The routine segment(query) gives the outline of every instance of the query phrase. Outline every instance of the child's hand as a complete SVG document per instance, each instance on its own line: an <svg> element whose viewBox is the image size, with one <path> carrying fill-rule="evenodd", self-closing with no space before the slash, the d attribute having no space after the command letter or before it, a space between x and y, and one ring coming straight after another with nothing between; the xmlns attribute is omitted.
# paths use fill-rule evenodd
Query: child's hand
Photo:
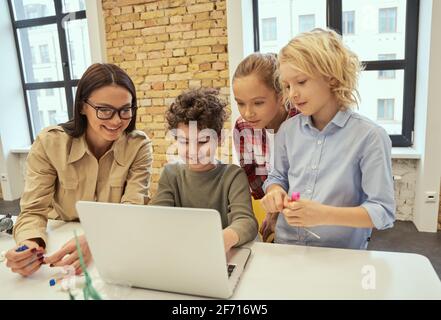
<svg viewBox="0 0 441 320"><path fill-rule="evenodd" d="M236 245L239 241L239 237L237 233L234 230L227 227L223 231L224 245L225 253L228 253L230 249Z"/></svg>
<svg viewBox="0 0 441 320"><path fill-rule="evenodd" d="M289 201L287 198L284 202L285 209L282 211L288 224L292 226L303 227L311 227L326 224L327 213L326 206L316 202L308 200L300 199L296 201Z"/></svg>
<svg viewBox="0 0 441 320"><path fill-rule="evenodd" d="M277 213L282 211L284 207L284 201L288 199L287 193L286 192L281 186L277 185L272 185L268 190L267 194L261 199L261 203L264 209L267 213Z"/></svg>
<svg viewBox="0 0 441 320"><path fill-rule="evenodd" d="M275 227L279 213L267 213L259 231L261 233L263 242L266 242L270 235L274 233L275 231Z"/></svg>

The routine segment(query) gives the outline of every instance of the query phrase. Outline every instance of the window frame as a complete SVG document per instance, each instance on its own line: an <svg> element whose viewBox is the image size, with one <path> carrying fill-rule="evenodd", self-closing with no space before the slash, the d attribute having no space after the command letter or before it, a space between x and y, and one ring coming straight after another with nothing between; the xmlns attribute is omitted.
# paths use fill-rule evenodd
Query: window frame
<svg viewBox="0 0 441 320"><path fill-rule="evenodd" d="M379 70L377 77L378 80L392 80L396 79L396 74L395 70ZM396 60L396 54L394 53L392 54L378 54L378 60ZM394 56L395 57L390 59L385 57L386 56ZM391 75L390 77L388 72L391 72L389 71L393 71L394 72L389 74ZM380 56L383 56L383 58L380 58ZM383 72L385 73L382 73Z"/></svg>
<svg viewBox="0 0 441 320"><path fill-rule="evenodd" d="M29 103L29 99L28 91L32 90L49 89L55 89L64 88L67 106L68 118L72 120L73 114L73 108L74 98L72 89L78 85L79 79L72 79L70 69L68 48L66 31L62 24L68 17L69 21L86 19L86 10L63 13L63 5L61 0L54 0L55 15L48 16L37 18L18 20L15 19L12 0L8 0L8 4L9 10L15 42L20 71L20 75L25 102L27 119L31 142L35 140L37 132L34 135L34 126L31 115L32 111ZM19 37L18 33L21 28L39 27L52 24L55 24L58 32L63 80L57 81L35 82L26 82L24 65L23 64L24 60L21 53Z"/></svg>
<svg viewBox="0 0 441 320"><path fill-rule="evenodd" d="M365 71L400 70L404 70L403 99L403 107L402 130L401 134L389 134L393 147L409 147L413 145L414 120L415 116L416 72L418 37L419 11L420 5L420 0L406 0L406 7L405 30L405 49L404 59L386 60L362 61ZM326 0L327 26L342 35L342 27L343 9L342 0ZM258 0L252 0L253 8L253 18L254 52L260 51L259 31Z"/></svg>

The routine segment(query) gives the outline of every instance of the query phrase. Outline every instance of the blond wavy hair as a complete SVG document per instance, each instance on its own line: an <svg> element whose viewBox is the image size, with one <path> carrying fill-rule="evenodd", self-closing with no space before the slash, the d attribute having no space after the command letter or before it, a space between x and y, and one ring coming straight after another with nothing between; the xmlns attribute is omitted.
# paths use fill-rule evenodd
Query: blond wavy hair
<svg viewBox="0 0 441 320"><path fill-rule="evenodd" d="M339 104L343 109L357 106L360 100L360 96L357 87L358 77L363 68L356 54L345 46L340 35L331 29L325 29L317 28L307 32L301 33L294 38L285 46L280 51L278 59L280 64L287 63L293 68L315 79L318 74L330 80L331 90L334 94ZM284 98L288 100L288 93L284 88L283 92Z"/></svg>

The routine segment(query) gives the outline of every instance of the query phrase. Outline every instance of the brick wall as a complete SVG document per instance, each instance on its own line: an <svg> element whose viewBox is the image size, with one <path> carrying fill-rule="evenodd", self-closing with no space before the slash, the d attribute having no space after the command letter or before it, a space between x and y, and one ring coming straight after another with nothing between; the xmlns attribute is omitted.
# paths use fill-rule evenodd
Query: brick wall
<svg viewBox="0 0 441 320"><path fill-rule="evenodd" d="M417 160L409 159L394 159L392 163L393 174L401 176L402 180L395 181L395 197L397 206L396 211L398 220L412 220L414 215L415 199L416 178ZM438 230L441 230L441 202L440 200L438 219Z"/></svg>
<svg viewBox="0 0 441 320"><path fill-rule="evenodd" d="M401 179L394 182L395 191L396 209L397 220L412 220L414 213L415 190L416 186L416 178L417 160L409 159L394 159L392 162L392 168L393 174L401 177Z"/></svg>
<svg viewBox="0 0 441 320"><path fill-rule="evenodd" d="M137 124L138 129L144 130L153 141L154 160L152 182L152 193L156 192L160 171L166 161L165 153L171 142L166 137L164 117L166 109L177 95L190 88L211 87L220 89L221 96L229 103L229 87L226 20L226 1L192 0L102 0L105 22L108 62L116 64L125 69L135 82L139 106ZM230 129L230 120L225 126Z"/></svg>

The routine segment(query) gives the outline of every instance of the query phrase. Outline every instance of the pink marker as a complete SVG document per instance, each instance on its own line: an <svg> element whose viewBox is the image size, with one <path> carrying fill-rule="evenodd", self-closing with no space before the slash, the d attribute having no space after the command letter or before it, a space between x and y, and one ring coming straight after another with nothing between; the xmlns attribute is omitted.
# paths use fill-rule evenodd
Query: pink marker
<svg viewBox="0 0 441 320"><path fill-rule="evenodd" d="M300 199L300 192L292 192L291 199L291 201L296 201Z"/></svg>
<svg viewBox="0 0 441 320"><path fill-rule="evenodd" d="M296 201L300 200L300 192L292 192L291 199L291 201ZM318 239L320 239L320 236L310 230L306 228L303 229Z"/></svg>

